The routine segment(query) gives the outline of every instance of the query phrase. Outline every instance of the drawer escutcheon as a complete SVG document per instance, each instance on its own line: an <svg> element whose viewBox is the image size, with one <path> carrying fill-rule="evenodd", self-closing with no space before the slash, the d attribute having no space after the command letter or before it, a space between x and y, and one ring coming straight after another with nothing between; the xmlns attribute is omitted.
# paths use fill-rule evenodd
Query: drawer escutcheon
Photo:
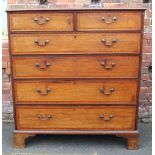
<svg viewBox="0 0 155 155"><path fill-rule="evenodd" d="M105 45L109 47L110 47L119 40L115 38L111 38L113 39L111 41L107 41L107 39L102 39L101 42Z"/></svg>
<svg viewBox="0 0 155 155"><path fill-rule="evenodd" d="M34 20L37 24L42 25L43 25L50 21L50 19L49 18L45 18L41 16L38 18L34 18Z"/></svg>
<svg viewBox="0 0 155 155"><path fill-rule="evenodd" d="M102 115L99 115L99 118L105 121L110 121L113 117L113 115L109 115L109 117L107 119L104 115L100 114Z"/></svg>
<svg viewBox="0 0 155 155"><path fill-rule="evenodd" d="M36 92L40 94L42 96L49 95L47 94L53 90L50 88L46 88L45 91L43 91L38 88L36 88Z"/></svg>
<svg viewBox="0 0 155 155"><path fill-rule="evenodd" d="M109 24L113 23L117 21L117 17L113 16L115 17L112 17L112 19L104 17L101 17L101 20L105 22L103 23Z"/></svg>
<svg viewBox="0 0 155 155"><path fill-rule="evenodd" d="M114 67L117 65L115 64L117 63L113 62L112 63L108 65L107 60L102 60L101 62L101 66L103 66L106 70L110 70Z"/></svg>
<svg viewBox="0 0 155 155"><path fill-rule="evenodd" d="M108 95L113 94L111 93L115 91L115 89L114 88L110 88L108 92L105 92L105 89L102 87L99 89L101 93L102 93L106 96L110 96Z"/></svg>
<svg viewBox="0 0 155 155"><path fill-rule="evenodd" d="M35 43L39 46L46 46L49 42L49 40L48 39L44 40L41 40L35 39L34 42Z"/></svg>
<svg viewBox="0 0 155 155"><path fill-rule="evenodd" d="M37 117L39 120L44 121L48 120L53 118L51 114L50 116L50 114L46 116L46 115L39 114Z"/></svg>
<svg viewBox="0 0 155 155"><path fill-rule="evenodd" d="M35 66L41 70L43 70L50 66L51 64L49 62L45 61L42 62L44 63L39 64L41 63L36 63Z"/></svg>

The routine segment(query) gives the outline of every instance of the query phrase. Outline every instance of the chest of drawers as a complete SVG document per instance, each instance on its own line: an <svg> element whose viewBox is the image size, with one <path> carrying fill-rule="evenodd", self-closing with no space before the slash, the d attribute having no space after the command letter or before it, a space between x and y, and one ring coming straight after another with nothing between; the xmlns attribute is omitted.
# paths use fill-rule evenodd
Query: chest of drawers
<svg viewBox="0 0 155 155"><path fill-rule="evenodd" d="M106 134L119 136L127 139L128 149L138 149L138 137L139 133L137 128L138 101L140 81L141 59L143 24L144 9L55 9L51 10L8 10L9 35L11 63L12 69L12 80L14 103L14 117L15 121L14 140L15 147L21 147L25 146L25 138L39 134L88 134L93 135L98 134L102 135Z"/></svg>

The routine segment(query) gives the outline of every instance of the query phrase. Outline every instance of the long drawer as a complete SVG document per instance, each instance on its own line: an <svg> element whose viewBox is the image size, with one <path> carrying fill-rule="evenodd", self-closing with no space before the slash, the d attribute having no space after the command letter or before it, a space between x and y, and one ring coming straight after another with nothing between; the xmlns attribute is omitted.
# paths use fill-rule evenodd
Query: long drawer
<svg viewBox="0 0 155 155"><path fill-rule="evenodd" d="M14 14L10 14L9 19L10 17L10 30L13 31L73 31L73 14L71 13L52 13L52 14L45 12L46 13L34 12L36 13L32 12L34 13L26 13Z"/></svg>
<svg viewBox="0 0 155 155"><path fill-rule="evenodd" d="M16 103L19 104L39 104L37 103L46 104L100 104L136 104L137 84L137 80L135 79L92 79L94 80L88 79L77 79L72 80L66 79L68 80L30 80L22 80L18 80L14 82L15 98Z"/></svg>
<svg viewBox="0 0 155 155"><path fill-rule="evenodd" d="M90 31L113 30L141 30L141 13L139 12L126 12L108 11L105 11L101 12L81 12L77 14L77 27L78 31Z"/></svg>
<svg viewBox="0 0 155 155"><path fill-rule="evenodd" d="M14 78L65 78L63 77L67 78L74 77L72 78L91 77L101 77L99 78L108 77L114 78L121 77L138 77L139 57L137 56L119 56L91 55L53 55L51 56L17 56L13 57L13 70Z"/></svg>
<svg viewBox="0 0 155 155"><path fill-rule="evenodd" d="M89 107L91 106L83 107L85 106L81 107L80 106L76 107L71 106L67 107L48 106L44 107L42 106L38 107L30 106L24 106L20 107L16 107L16 109L17 129L35 130L56 129L65 130L69 129L76 130L80 129L87 130L134 130L135 124L136 108L134 107L122 106L101 106Z"/></svg>
<svg viewBox="0 0 155 155"><path fill-rule="evenodd" d="M15 34L11 35L11 50L13 54L46 54L75 53L81 53L79 52L86 53L127 53L125 52L131 53L135 53L140 52L140 33L80 33L76 34Z"/></svg>

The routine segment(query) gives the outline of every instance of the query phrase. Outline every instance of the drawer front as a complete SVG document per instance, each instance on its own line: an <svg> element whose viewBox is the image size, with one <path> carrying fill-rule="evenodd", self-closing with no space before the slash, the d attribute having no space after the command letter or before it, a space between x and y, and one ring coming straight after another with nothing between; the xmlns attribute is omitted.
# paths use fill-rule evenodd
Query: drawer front
<svg viewBox="0 0 155 155"><path fill-rule="evenodd" d="M78 13L77 18L77 29L80 31L93 31L110 30L141 30L141 13L139 12L117 12L111 11L113 12L107 12L89 13Z"/></svg>
<svg viewBox="0 0 155 155"><path fill-rule="evenodd" d="M73 14L71 13L51 13L53 14L47 13L27 13L23 14L11 14L10 17L10 30L13 31L73 31Z"/></svg>
<svg viewBox="0 0 155 155"><path fill-rule="evenodd" d="M60 55L58 56L38 56L28 57L17 56L13 57L13 70L14 78L35 78L33 77L41 78L45 78L43 77L50 78L63 78L78 77L76 78L85 77L101 77L99 78L108 77L138 77L139 56L115 56L93 55L74 55L76 56L68 55Z"/></svg>
<svg viewBox="0 0 155 155"><path fill-rule="evenodd" d="M29 129L27 130L34 129L38 130L47 129L58 129L63 130L70 129L77 130L79 129L88 130L134 130L135 126L135 121L136 109L135 107L121 106L113 106L105 107L107 106L83 107L54 107L50 106L46 107L37 107L24 106L20 107L17 107L16 109L17 125L17 129Z"/></svg>
<svg viewBox="0 0 155 155"><path fill-rule="evenodd" d="M11 35L11 45L12 53L15 54L34 54L65 53L81 53L79 52L88 53L99 53L97 52L106 53L104 52L111 53L126 53L124 52L132 53L136 53L140 51L140 34L138 33L126 33L128 34L122 33L85 33L81 34L25 34Z"/></svg>
<svg viewBox="0 0 155 155"><path fill-rule="evenodd" d="M80 104L100 104L136 104L137 80L133 79L128 79L120 80L114 79L102 80L96 79L98 80L85 79L77 80L73 79L75 80L53 80L45 81L41 80L35 81L15 81L14 85L15 89L15 101L19 104L25 103L26 104L32 104L30 103L37 104L39 103L44 104L73 104L71 103Z"/></svg>

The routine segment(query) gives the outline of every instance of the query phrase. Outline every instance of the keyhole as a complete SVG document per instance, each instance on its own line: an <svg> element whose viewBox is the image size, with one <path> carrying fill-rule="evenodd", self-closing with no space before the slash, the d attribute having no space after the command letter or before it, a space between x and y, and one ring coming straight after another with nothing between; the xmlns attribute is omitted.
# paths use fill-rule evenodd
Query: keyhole
<svg viewBox="0 0 155 155"><path fill-rule="evenodd" d="M74 38L76 39L77 36L75 34Z"/></svg>

